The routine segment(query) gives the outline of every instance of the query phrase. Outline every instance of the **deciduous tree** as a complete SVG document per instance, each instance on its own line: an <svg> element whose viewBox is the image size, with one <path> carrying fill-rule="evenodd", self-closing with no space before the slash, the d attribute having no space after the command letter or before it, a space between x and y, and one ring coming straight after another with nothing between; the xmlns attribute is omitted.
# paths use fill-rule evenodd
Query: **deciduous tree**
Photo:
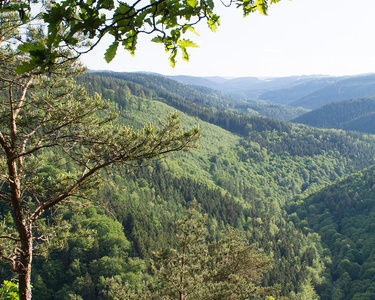
<svg viewBox="0 0 375 300"><path fill-rule="evenodd" d="M264 299L277 291L273 288L261 287L261 278L271 265L270 259L250 245L243 239L238 231L229 227L223 234L223 238L212 242L208 242L208 234L205 222L207 217L200 213L195 201L184 217L177 222L177 249L166 249L155 254L154 268L157 284L155 291L159 299L178 299L182 300L193 299Z"/></svg>
<svg viewBox="0 0 375 300"><path fill-rule="evenodd" d="M100 43L104 36L110 36L113 42L108 48L105 54L105 58L108 62L113 59L119 46L134 54L137 46L138 37L142 35L148 35L152 37L152 41L164 45L165 49L170 55L169 59L172 66L175 65L177 53L180 49L184 60L190 59L186 48L198 46L189 38L187 33L192 32L198 34L194 27L201 22L206 22L211 31L215 31L220 24L220 16L216 13L217 3L213 0L146 0L128 1L102 0L66 0L60 1L52 0L43 13L43 19L48 28L48 39L41 43L25 41L24 48L29 54L32 59L18 68L19 73L31 70L36 66L41 66L45 71L56 65L56 60L61 59L61 48L73 50L75 58L92 50L96 45ZM244 16L257 11L263 14L267 14L269 6L281 0L230 0L222 1L219 5L232 6L242 9ZM8 0L0 2L0 11L17 11L22 22L29 22L32 8L31 0ZM82 34L91 41L90 45L79 38Z"/></svg>

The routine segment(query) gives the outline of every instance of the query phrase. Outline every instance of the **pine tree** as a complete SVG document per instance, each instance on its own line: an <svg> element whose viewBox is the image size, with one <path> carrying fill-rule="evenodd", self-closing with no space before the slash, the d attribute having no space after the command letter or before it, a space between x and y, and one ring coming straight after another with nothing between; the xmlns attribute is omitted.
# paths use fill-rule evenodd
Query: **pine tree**
<svg viewBox="0 0 375 300"><path fill-rule="evenodd" d="M89 196L91 191L100 184L99 176L100 170L127 165L136 166L143 162L173 151L186 150L195 146L200 130L196 127L188 131L183 131L175 114L170 115L167 121L157 129L150 124L138 132L121 125L117 120L117 108L112 106L98 95L89 97L84 89L76 84L74 78L83 71L81 67L74 59L65 59L58 64L52 73L45 74L42 67L36 67L32 70L19 74L18 66L32 62L27 55L27 47L14 47L13 42L25 38L18 33L18 29L26 30L13 14L4 12L1 16L0 31L0 125L0 200L6 202L13 221L7 221L7 226L1 228L0 237L0 258L10 263L12 270L18 274L20 295L20 300L31 299L31 268L34 249L44 241L51 239L55 230L49 230L44 218L58 207L69 200ZM46 38L42 30L32 28L27 31L27 39L35 44L42 44ZM69 52L63 52L64 58L69 58Z"/></svg>

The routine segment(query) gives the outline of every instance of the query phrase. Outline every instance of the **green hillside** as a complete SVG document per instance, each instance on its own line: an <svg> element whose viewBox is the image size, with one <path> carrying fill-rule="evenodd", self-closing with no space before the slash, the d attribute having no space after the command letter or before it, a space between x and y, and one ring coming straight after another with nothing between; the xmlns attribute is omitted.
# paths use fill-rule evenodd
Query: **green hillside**
<svg viewBox="0 0 375 300"><path fill-rule="evenodd" d="M191 105L190 97L187 93L184 99L179 98L179 94L169 93L167 99L158 96L147 99L133 96L126 98L129 103L124 113L124 122L131 125L144 124L144 120L151 121L161 118L179 106L185 114L195 118L181 117L188 127L198 122L202 128L201 147L191 155L203 154L199 162L206 173L211 169L211 174L203 174L205 179L215 183L220 182L218 172L212 172L212 166L226 160L231 162L226 166L220 165L220 167L229 170L225 176L232 185L242 180L256 183L264 194L277 195L278 202L282 203L290 196L332 181L368 166L375 162L373 155L375 149L374 138L370 136L333 130L323 130L274 120L256 116L249 116L219 109L212 109L208 112L208 107ZM97 87L101 86L104 91L107 84L117 84L109 77L102 79L100 85L94 78L86 81L90 85ZM122 85L117 85L110 94L118 95L123 88ZM193 161L189 158L186 165L182 169L188 170L190 165L194 165ZM220 128L211 125L218 125L228 133L216 132ZM144 77L146 82L150 84L154 78ZM114 102L124 103L121 99L113 97ZM125 84L129 81L120 81L118 83ZM269 183L266 187L262 186L265 182ZM145 89L138 84L138 89ZM209 127L205 130L202 124ZM207 115L203 114L206 109ZM174 106L163 105L162 103ZM225 187L222 182L221 187Z"/></svg>
<svg viewBox="0 0 375 300"><path fill-rule="evenodd" d="M335 128L340 129L360 131L360 132L375 133L374 121L375 107L375 98L373 97L366 98L354 99L336 102L331 103L294 119L293 122L306 124L307 125L323 128Z"/></svg>
<svg viewBox="0 0 375 300"><path fill-rule="evenodd" d="M212 89L207 85L191 85L190 82L199 83L201 78L197 77L186 77L190 80L185 80L178 82L157 74L136 73L94 72L95 75L116 80L124 80L120 84L128 86L124 89L136 95L148 98L158 99L178 109L188 113L198 115L202 119L220 125L212 119L212 113L213 111L226 109L237 114L264 116L278 120L290 120L308 111L308 110L301 107L287 106L286 105L272 104L263 101L251 100L230 94L224 93L216 89ZM106 95L107 91L103 89L102 93ZM184 78L184 75L176 78ZM144 95L140 94L142 89Z"/></svg>
<svg viewBox="0 0 375 300"><path fill-rule="evenodd" d="M375 299L375 287L374 282L375 270L374 266L375 260L374 252L375 240L374 230L375 214L375 165L338 182L301 201L301 199L289 208L293 218L307 232L318 232L322 238L323 245L329 249L332 261L328 266L328 275L329 283L320 287L319 292L323 299Z"/></svg>
<svg viewBox="0 0 375 300"><path fill-rule="evenodd" d="M132 294L145 288L143 283L152 284L157 279L152 271L153 252L176 246L176 232L175 221L183 217L192 200L196 199L208 216L207 225L210 241L219 240L228 225L234 227L257 249L264 252L272 262L272 267L264 276L262 285L272 287L273 294L277 299L283 296L293 299L317 299L315 291L320 291L324 282L324 271L331 259L323 249L318 235L313 232L304 232L288 220L284 207L296 197L304 198L345 176L375 164L375 136L336 130L320 129L244 114L226 107L224 102L214 94L206 97L205 93L157 76L142 74L123 74L101 73L82 76L78 81L86 86L89 94L100 93L118 110L120 117L118 122L139 129L149 122L163 122L168 114L177 110L183 128L189 128L198 123L202 134L199 148L190 152L172 154L166 159L150 162L143 167L131 166L101 174L101 188L91 193L86 201L71 203L72 211L61 208L46 218L51 221L60 218L69 225L70 234L66 236L62 230L60 248L45 253L47 260L35 257L33 273L33 294L36 299L66 299L66 296L87 299L106 299L106 295L121 286L126 286ZM46 164L54 159L54 154L46 149L43 158ZM8 268L2 268L0 274L1 278L11 278ZM47 178L57 172L52 168L45 168ZM4 215L8 215L9 209L5 204L0 207ZM67 155L65 165L69 168L69 159Z"/></svg>

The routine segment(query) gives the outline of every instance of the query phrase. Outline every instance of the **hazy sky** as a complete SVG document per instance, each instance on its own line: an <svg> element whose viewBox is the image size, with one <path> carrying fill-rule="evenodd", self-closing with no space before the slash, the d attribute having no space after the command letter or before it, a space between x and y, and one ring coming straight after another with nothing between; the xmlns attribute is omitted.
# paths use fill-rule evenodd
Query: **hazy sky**
<svg viewBox="0 0 375 300"><path fill-rule="evenodd" d="M194 37L194 41L201 47L190 49L190 59L188 63L179 58L177 65L174 69L170 67L167 56L162 46L143 40L139 41L138 49L134 58L121 50L115 59L108 65L104 60L105 47L103 44L81 60L91 69L110 70L122 72L145 71L176 75L181 74L203 76L277 76L311 74L345 75L375 72L375 0L283 0L270 8L268 17L257 14L251 14L247 18L243 18L240 10L233 8L220 8L221 24L217 32L213 33L203 24L197 28L200 36ZM222 6L219 0L217 6Z"/></svg>

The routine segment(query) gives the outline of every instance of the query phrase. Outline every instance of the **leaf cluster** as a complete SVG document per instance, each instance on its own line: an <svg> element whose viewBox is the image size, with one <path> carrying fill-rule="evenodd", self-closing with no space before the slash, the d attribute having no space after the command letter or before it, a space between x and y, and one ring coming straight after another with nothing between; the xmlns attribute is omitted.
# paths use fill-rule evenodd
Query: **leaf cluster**
<svg viewBox="0 0 375 300"><path fill-rule="evenodd" d="M132 3L110 0L89 0L83 1L71 0L57 1L53 0L42 4L44 8L43 19L48 28L48 37L42 44L24 41L21 47L30 57L29 65L22 68L19 72L31 71L34 67L41 66L44 71L46 67L50 68L61 59L71 59L61 55L61 48L67 48L75 52L75 58L90 51L101 41L104 36L110 36L113 40L112 44L108 47L104 57L108 63L115 57L119 44L134 56L139 35L150 35L153 42L161 43L169 54L169 60L172 68L175 64L178 51L182 51L182 58L187 61L189 57L187 47L198 47L195 43L188 38L188 32L198 34L195 29L195 25L204 20L211 30L215 32L220 23L220 18L215 11L215 4L213 0L156 0L148 1L140 0ZM28 16L32 15L32 5L29 0L7 1L0 6L0 13L18 12L21 24L25 24L30 21ZM231 0L228 6L233 3L244 10L244 16L256 11L266 14L269 4L278 2L280 0ZM92 44L86 44L88 40Z"/></svg>

